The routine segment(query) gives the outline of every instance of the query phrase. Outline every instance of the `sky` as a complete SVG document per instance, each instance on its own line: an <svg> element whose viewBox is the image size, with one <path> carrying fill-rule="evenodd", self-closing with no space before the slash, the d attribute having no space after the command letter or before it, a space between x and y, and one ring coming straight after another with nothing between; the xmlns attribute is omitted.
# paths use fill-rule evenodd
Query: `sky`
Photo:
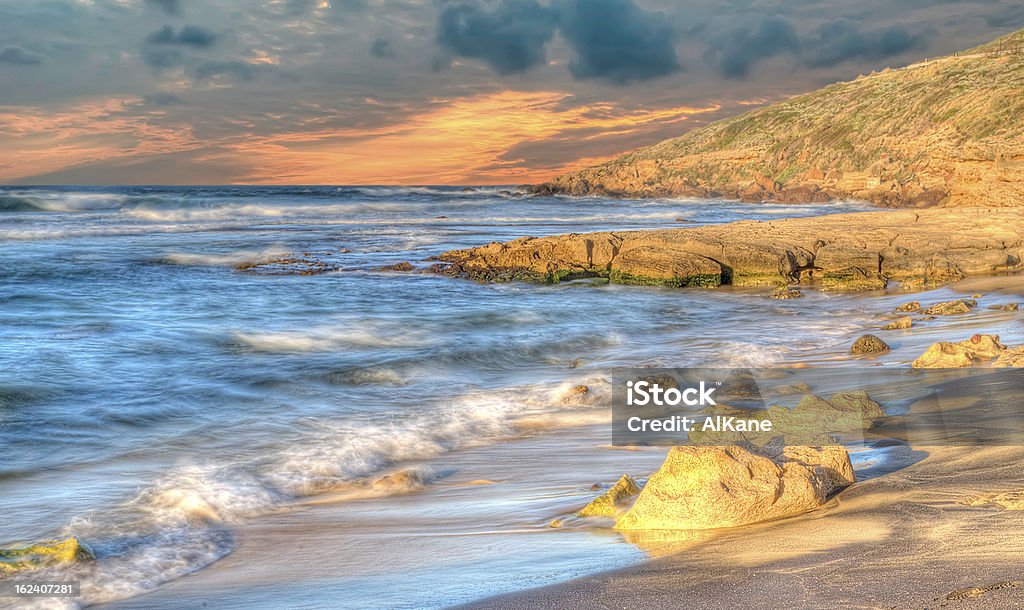
<svg viewBox="0 0 1024 610"><path fill-rule="evenodd" d="M241 0L0 0L0 184L534 184L776 100L890 66L899 66L972 46L1024 27L1024 3L1014 0Z"/></svg>

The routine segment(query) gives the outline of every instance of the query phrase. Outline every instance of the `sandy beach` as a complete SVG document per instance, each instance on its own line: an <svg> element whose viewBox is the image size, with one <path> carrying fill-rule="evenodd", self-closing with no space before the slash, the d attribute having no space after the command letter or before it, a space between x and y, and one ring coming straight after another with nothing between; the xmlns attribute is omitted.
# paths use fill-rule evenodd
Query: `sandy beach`
<svg viewBox="0 0 1024 610"><path fill-rule="evenodd" d="M968 506L977 497L1024 488L1020 467L1024 448L921 448L893 450L887 458L893 471L861 481L835 497L824 509L783 521L722 531L701 542L663 540L637 543L655 557L651 562L562 584L473 603L466 608L654 608L677 607L722 608L802 607L812 608L1018 608L1024 605L1024 552L1019 543L1024 530L1020 512L993 506Z"/></svg>

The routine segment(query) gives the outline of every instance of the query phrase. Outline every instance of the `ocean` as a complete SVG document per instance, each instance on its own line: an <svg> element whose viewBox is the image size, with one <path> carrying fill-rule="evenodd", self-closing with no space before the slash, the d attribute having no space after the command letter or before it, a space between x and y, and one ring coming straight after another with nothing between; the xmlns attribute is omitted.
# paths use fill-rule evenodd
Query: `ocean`
<svg viewBox="0 0 1024 610"><path fill-rule="evenodd" d="M608 484L627 471L641 476L659 466L665 450L615 451L608 448L607 382L615 366L762 366L843 362L848 343L906 295L835 295L809 291L803 299L771 301L765 289L663 289L571 282L552 286L479 284L425 273L391 273L378 268L407 261L422 269L441 252L529 235L662 228L869 210L859 202L796 206L711 201L533 197L514 187L2 187L0 191L0 505L0 546L73 535L89 543L98 559L50 575L82 581L82 599L38 603L174 605L210 601L218 607L347 607L437 607L562 580L642 560L655 552L603 528L548 529L546 522L587 502L593 482ZM939 331L895 344L887 363L911 361ZM954 293L942 288L923 298L938 300Z"/></svg>

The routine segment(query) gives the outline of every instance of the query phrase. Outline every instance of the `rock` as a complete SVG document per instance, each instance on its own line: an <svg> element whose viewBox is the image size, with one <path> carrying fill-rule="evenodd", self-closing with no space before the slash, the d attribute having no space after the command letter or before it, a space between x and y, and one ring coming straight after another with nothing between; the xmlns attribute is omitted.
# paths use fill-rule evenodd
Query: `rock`
<svg viewBox="0 0 1024 610"><path fill-rule="evenodd" d="M609 232L525 238L468 249L449 251L439 257L446 264L429 271L488 282L523 281L550 283L586 278L606 278L613 283L654 285L714 287L723 284L746 286L819 286L828 290L876 290L893 281L927 288L971 276L1024 268L1024 207L993 210L981 215L963 210L931 210L838 214L809 218L791 218L760 222L750 221L650 231ZM966 235L953 249L949 246L952 235Z"/></svg>
<svg viewBox="0 0 1024 610"><path fill-rule="evenodd" d="M800 383L776 386L769 389L768 392L777 396L783 396L799 394L810 394L813 390L809 385L803 382L798 382Z"/></svg>
<svg viewBox="0 0 1024 610"><path fill-rule="evenodd" d="M916 301L910 301L912 302L905 303L899 306L894 310L897 312L908 313L912 313L919 312L921 308L921 304Z"/></svg>
<svg viewBox="0 0 1024 610"><path fill-rule="evenodd" d="M588 394L590 390L588 386L584 385L578 385L573 388L572 393L578 396Z"/></svg>
<svg viewBox="0 0 1024 610"><path fill-rule="evenodd" d="M813 186L797 186L785 189L776 195L775 200L778 203L791 204L823 203L832 199L825 193Z"/></svg>
<svg viewBox="0 0 1024 610"><path fill-rule="evenodd" d="M818 508L834 493L855 481L847 450L843 446L813 447L786 447L773 453L757 454L738 446L710 447L673 447L660 469L653 474L633 505L616 523L617 530L705 529L736 526L793 516Z"/></svg>
<svg viewBox="0 0 1024 610"><path fill-rule="evenodd" d="M912 362L912 368L960 368L972 366L978 363L993 360L1002 354L1006 348L999 340L998 336L977 334L968 340L956 343L948 342L939 342L932 345L918 358Z"/></svg>
<svg viewBox="0 0 1024 610"><path fill-rule="evenodd" d="M991 366L1002 368L1011 367L1015 367L1019 368L1024 367L1024 346L1009 348L1002 352Z"/></svg>
<svg viewBox="0 0 1024 610"><path fill-rule="evenodd" d="M984 295L980 293L976 293L978 294L973 294L971 298L974 299L979 299L983 297Z"/></svg>
<svg viewBox="0 0 1024 610"><path fill-rule="evenodd" d="M378 268L378 271L391 272L406 272L413 271L415 268L411 263L407 262L402 262L394 264L383 266Z"/></svg>
<svg viewBox="0 0 1024 610"><path fill-rule="evenodd" d="M913 325L913 321L911 317L907 316L903 316L891 322L882 328L884 330L902 330L911 328Z"/></svg>
<svg viewBox="0 0 1024 610"><path fill-rule="evenodd" d="M0 573L10 573L51 567L83 560L96 559L91 549L77 538L72 537L63 540L46 542L23 547L0 549Z"/></svg>
<svg viewBox="0 0 1024 610"><path fill-rule="evenodd" d="M889 346L881 339L874 335L866 334L855 340L850 349L850 354L855 355L870 355L883 353L889 351Z"/></svg>
<svg viewBox="0 0 1024 610"><path fill-rule="evenodd" d="M772 299L786 300L787 299L801 298L803 295L799 289L783 288L774 292L771 296Z"/></svg>
<svg viewBox="0 0 1024 610"><path fill-rule="evenodd" d="M772 193L777 193L780 189L780 184L763 174L757 174L754 179L754 183L763 190Z"/></svg>
<svg viewBox="0 0 1024 610"><path fill-rule="evenodd" d="M688 252L649 246L640 246L622 250L611 266L610 278L613 282L623 284L678 286L700 286L711 287L720 285L722 270L719 264L705 257Z"/></svg>
<svg viewBox="0 0 1024 610"><path fill-rule="evenodd" d="M404 493L420 489L424 486L426 478L421 470L413 468L408 468L383 475L372 482L371 486L374 491L390 493Z"/></svg>
<svg viewBox="0 0 1024 610"><path fill-rule="evenodd" d="M973 308L977 306L977 302L971 298L938 303L924 310L923 313L927 315L943 316L946 315L955 315L969 313Z"/></svg>
<svg viewBox="0 0 1024 610"><path fill-rule="evenodd" d="M1019 311L1019 303L1008 303L1010 304L994 305L990 306L987 308L991 310L1006 311Z"/></svg>
<svg viewBox="0 0 1024 610"><path fill-rule="evenodd" d="M607 491L593 500L574 515L578 517L589 517L596 516L615 517L621 510L621 505L633 497L640 493L640 488L630 475L625 474Z"/></svg>

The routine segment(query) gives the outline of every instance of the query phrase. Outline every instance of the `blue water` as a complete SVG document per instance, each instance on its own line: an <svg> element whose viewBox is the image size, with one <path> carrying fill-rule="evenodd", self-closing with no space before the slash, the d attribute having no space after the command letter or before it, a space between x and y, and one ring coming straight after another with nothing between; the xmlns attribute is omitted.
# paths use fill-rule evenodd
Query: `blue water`
<svg viewBox="0 0 1024 610"><path fill-rule="evenodd" d="M90 603L132 596L205 568L236 549L235 528L319 495L366 487L383 472L410 465L421 466L456 452L518 437L522 419L551 421L541 434L572 436L571 426L600 411L604 376L614 365L766 365L831 358L872 317L855 298L812 295L795 301L769 301L740 290L674 290L570 283L556 286L488 285L430 275L380 272L377 267L407 260L421 267L443 251L527 235L656 228L865 210L861 203L784 206L699 201L532 198L515 189L277 187L11 188L0 189L0 487L0 544L73 534L89 542L100 559L77 572ZM323 262L331 271L312 276L289 273L305 266L259 264L293 258ZM568 389L584 381L593 387L589 396L575 397ZM464 578L486 578L484 561Z"/></svg>

